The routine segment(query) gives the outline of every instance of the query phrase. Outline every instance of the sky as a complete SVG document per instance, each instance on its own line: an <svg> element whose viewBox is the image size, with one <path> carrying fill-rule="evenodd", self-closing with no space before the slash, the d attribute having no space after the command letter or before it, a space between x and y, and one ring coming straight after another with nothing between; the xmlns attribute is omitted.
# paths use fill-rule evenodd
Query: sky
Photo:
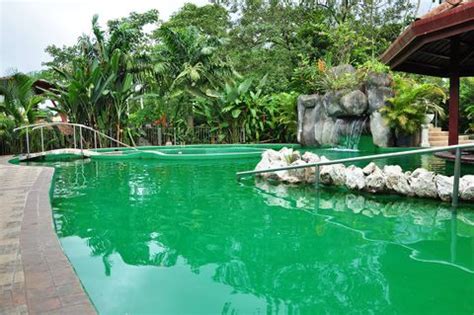
<svg viewBox="0 0 474 315"><path fill-rule="evenodd" d="M91 19L94 14L99 14L99 20L103 26L107 20L127 16L131 11L142 12L155 8L160 11L160 19L167 20L172 13L177 11L184 3L189 2L199 5L207 4L209 0L0 0L0 77L16 71L27 72L36 71L42 68L41 63L50 60L49 55L43 51L49 45L54 44L58 46L73 45L81 34L85 33L89 34L91 27ZM422 11L428 10L432 5L432 0L422 0Z"/></svg>
<svg viewBox="0 0 474 315"><path fill-rule="evenodd" d="M15 70L23 72L37 71L41 69L41 63L50 59L48 54L43 51L48 45L53 44L58 46L73 45L81 34L91 32L91 19L94 14L99 14L99 20L104 27L107 20L127 16L131 11L144 12L150 9L158 9L160 13L160 19L165 20L174 12L178 10L184 3L189 2L199 5L207 4L209 0L65 0L0 0L0 77L8 74Z"/></svg>

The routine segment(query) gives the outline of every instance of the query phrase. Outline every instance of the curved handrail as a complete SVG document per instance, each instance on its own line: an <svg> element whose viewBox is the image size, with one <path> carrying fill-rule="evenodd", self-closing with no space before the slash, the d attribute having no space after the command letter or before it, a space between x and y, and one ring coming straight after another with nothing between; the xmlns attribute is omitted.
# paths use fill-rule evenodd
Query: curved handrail
<svg viewBox="0 0 474 315"><path fill-rule="evenodd" d="M40 123L22 126L13 129L15 132L20 130L25 129L31 128L31 130L41 129L46 127L53 126L61 125L77 127L89 130L114 142L123 146L136 150L138 150L137 148L124 143L105 134L104 133L94 129L93 128L82 124L66 122L48 122L46 123Z"/></svg>

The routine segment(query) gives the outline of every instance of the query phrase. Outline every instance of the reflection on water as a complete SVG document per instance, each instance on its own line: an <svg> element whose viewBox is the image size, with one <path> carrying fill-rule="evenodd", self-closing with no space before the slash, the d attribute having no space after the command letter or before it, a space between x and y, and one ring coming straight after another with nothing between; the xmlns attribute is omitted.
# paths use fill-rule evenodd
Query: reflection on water
<svg viewBox="0 0 474 315"><path fill-rule="evenodd" d="M355 194L335 188L323 188L327 191L322 192L308 185L304 188L285 185L274 185L262 180L256 180L257 191L269 206L277 206L289 209L301 209L314 215L327 218L327 222L361 233L366 240L377 241L382 241L403 246L412 250L414 258L430 260L435 263L448 264L474 274L474 262L472 256L463 257L466 261L459 260L454 251L442 253L440 257L424 258L422 250L416 250L417 244L429 241L449 241L451 249L457 242L458 236L468 238L474 237L474 211L467 209L459 211L453 211L448 203L434 202L430 200L408 199L401 199L397 196L379 196ZM446 231L448 227L451 231L450 237L446 238ZM383 225L379 227L373 226L381 221Z"/></svg>
<svg viewBox="0 0 474 315"><path fill-rule="evenodd" d="M133 161L118 163L104 162L57 164L53 204L56 229L66 252L88 293L101 313L154 313L251 314L388 313L472 313L474 288L474 207L464 204L455 216L447 204L431 201L388 196L357 195L336 189L317 190L313 187L272 186L264 182L249 180L240 183L235 180L235 172L254 167L255 161L207 163L163 164L153 161Z"/></svg>

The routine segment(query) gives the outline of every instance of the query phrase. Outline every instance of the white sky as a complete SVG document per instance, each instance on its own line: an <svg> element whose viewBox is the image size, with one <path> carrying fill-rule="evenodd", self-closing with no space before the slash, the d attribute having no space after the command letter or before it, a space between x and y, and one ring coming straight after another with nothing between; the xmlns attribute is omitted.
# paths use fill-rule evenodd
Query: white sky
<svg viewBox="0 0 474 315"><path fill-rule="evenodd" d="M54 44L58 46L74 44L79 36L83 33L90 33L91 25L91 19L94 14L99 14L99 20L103 26L107 20L127 16L131 11L142 12L154 8L159 10L161 19L166 21L172 13L177 11L184 3L189 2L201 5L207 4L209 0L0 0L0 76L8 74L15 70L26 72L40 70L42 62L46 61L50 58L44 51L47 45ZM427 10L432 4L432 0L422 0L423 11Z"/></svg>
<svg viewBox="0 0 474 315"><path fill-rule="evenodd" d="M43 51L48 45L53 44L58 46L74 44L79 36L83 33L90 33L92 16L99 13L99 21L103 26L107 20L127 16L131 11L144 12L150 9L158 9L160 13L160 19L165 20L174 12L178 10L184 3L189 2L201 5L207 4L209 0L92 0L0 0L0 76L7 74L13 69L24 72L39 70L42 62L49 60L49 55Z"/></svg>

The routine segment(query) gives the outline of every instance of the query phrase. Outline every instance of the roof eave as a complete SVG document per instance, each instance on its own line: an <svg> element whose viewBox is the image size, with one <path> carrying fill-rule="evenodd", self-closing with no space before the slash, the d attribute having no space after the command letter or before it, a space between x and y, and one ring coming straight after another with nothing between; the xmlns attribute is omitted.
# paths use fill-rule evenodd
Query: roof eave
<svg viewBox="0 0 474 315"><path fill-rule="evenodd" d="M413 50L413 46L417 47L433 41L454 36L469 30L474 30L474 3L466 3L456 8L431 17L415 21L396 39L380 58L382 62L388 65L393 69L407 58Z"/></svg>

